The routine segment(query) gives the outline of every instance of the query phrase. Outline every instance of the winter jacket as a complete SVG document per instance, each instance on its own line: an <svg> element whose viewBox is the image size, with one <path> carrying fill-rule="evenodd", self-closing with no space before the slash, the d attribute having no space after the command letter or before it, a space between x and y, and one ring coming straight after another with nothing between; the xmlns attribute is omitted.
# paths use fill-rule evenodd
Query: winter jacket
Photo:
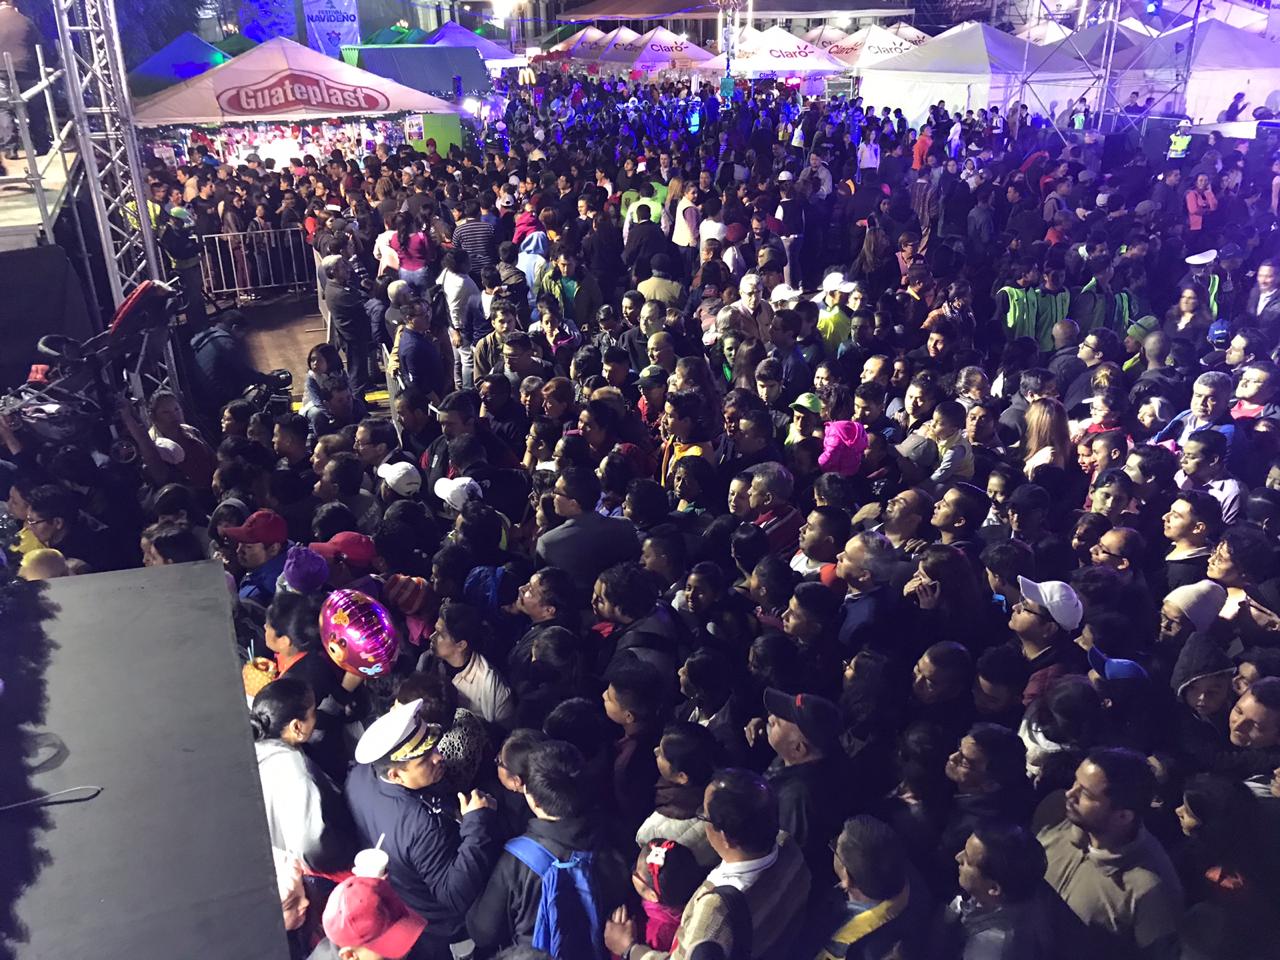
<svg viewBox="0 0 1280 960"><path fill-rule="evenodd" d="M542 880L510 852L503 851L483 891L466 915L466 931L476 945L478 956L484 957L510 945L531 945L542 889ZM608 849L600 832L590 820L580 817L568 817L554 821L533 819L524 835L535 841L560 860L565 860L576 851L594 853L592 866L598 898L597 909L601 917L608 917L616 907L624 903L630 886L628 865L615 853Z"/></svg>
<svg viewBox="0 0 1280 960"><path fill-rule="evenodd" d="M819 455L818 464L822 471L835 473L845 476L852 476L858 472L868 445L868 440L865 427L857 421L830 421L824 427L823 452Z"/></svg>
<svg viewBox="0 0 1280 960"><path fill-rule="evenodd" d="M705 823L695 817L678 819L654 810L644 821L636 832L635 839L637 845L641 846L653 839L668 839L674 841L691 850L699 867L708 868L719 862L719 855L715 852L706 836Z"/></svg>
<svg viewBox="0 0 1280 960"><path fill-rule="evenodd" d="M429 922L425 937L452 942L463 934L465 913L482 891L499 851L496 812L486 809L472 811L459 820L442 806L440 799L427 791L414 791L378 778L370 765L355 765L346 783L346 796L356 824L357 836L363 847L373 847L385 833L381 847L389 856L387 879L406 904Z"/></svg>

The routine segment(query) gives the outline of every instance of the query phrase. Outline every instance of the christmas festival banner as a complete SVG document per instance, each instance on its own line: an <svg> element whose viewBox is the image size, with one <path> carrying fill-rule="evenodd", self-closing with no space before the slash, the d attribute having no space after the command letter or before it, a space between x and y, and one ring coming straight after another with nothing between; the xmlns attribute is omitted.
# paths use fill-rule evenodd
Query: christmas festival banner
<svg viewBox="0 0 1280 960"><path fill-rule="evenodd" d="M360 41L359 30L358 0L303 0L303 10L308 46L334 58L340 57L340 48L344 45L358 45Z"/></svg>

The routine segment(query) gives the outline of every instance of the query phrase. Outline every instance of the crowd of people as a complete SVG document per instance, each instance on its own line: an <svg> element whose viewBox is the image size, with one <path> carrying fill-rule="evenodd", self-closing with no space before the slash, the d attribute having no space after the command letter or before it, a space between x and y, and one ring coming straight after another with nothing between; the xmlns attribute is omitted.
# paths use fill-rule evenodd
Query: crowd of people
<svg viewBox="0 0 1280 960"><path fill-rule="evenodd" d="M557 72L519 89L470 147L300 159L289 171L207 160L153 175L162 228L221 224L229 204L302 223L334 338L311 349L299 412L275 413L241 396L260 380L240 337L252 321L232 310L213 315L193 343L196 377L185 400L159 391L142 417L122 406L119 425L138 453L128 464L81 445L48 447L16 421L0 421L9 516L21 524L9 557L26 579L219 558L227 573L286 925L297 958L941 958L1264 958L1276 955L1280 856L1280 406L1276 140L1208 141L1174 162L1133 152L1104 170L1098 144L1061 137L1020 110L933 111L917 130L883 106L764 93L723 103L664 84L618 84ZM400 638L397 660L372 680L341 672L326 653L318 618L335 589L358 589L390 610ZM385 376L394 385L392 410L370 411L365 393Z"/></svg>

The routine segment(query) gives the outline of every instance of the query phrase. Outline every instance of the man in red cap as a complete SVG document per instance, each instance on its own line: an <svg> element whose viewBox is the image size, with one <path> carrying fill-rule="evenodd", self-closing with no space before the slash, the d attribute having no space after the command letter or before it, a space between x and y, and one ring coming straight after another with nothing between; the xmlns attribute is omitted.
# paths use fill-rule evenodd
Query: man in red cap
<svg viewBox="0 0 1280 960"><path fill-rule="evenodd" d="M308 549L325 558L329 568L328 584L337 589L347 588L360 589L358 581L368 577L373 573L377 552L372 538L358 532L345 531L335 534L329 541L311 543Z"/></svg>
<svg viewBox="0 0 1280 960"><path fill-rule="evenodd" d="M311 955L310 960L400 960L408 955L427 925L425 920L409 909L386 880L368 877L353 876L345 880L332 891L323 913L323 926L327 940L321 943Z"/></svg>
<svg viewBox="0 0 1280 960"><path fill-rule="evenodd" d="M269 604L275 593L277 580L282 573L287 555L288 540L286 520L272 510L258 510L251 514L241 526L224 528L223 535L237 544L237 558L246 571L239 584L239 597Z"/></svg>

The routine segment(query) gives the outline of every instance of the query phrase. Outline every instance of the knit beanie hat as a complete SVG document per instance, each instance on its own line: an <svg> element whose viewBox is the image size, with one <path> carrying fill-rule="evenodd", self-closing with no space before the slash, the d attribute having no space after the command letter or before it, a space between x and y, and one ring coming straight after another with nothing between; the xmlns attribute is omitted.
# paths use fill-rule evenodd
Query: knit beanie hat
<svg viewBox="0 0 1280 960"><path fill-rule="evenodd" d="M408 617L419 614L426 605L432 590L425 578L393 574L386 581L383 592L385 601Z"/></svg>
<svg viewBox="0 0 1280 960"><path fill-rule="evenodd" d="M1234 674L1234 663L1221 647L1211 640L1207 634L1197 632L1188 637L1180 653L1171 675L1171 686L1177 696L1181 697L1186 687L1196 680L1218 674Z"/></svg>
<svg viewBox="0 0 1280 960"><path fill-rule="evenodd" d="M1225 603L1227 595L1225 589L1217 583L1206 579L1192 584L1183 585L1172 590L1165 596L1165 601L1178 608L1192 623L1195 631L1204 632L1213 624Z"/></svg>
<svg viewBox="0 0 1280 960"><path fill-rule="evenodd" d="M329 576L328 562L321 556L307 547L295 544L288 551L282 575L284 585L293 592L304 594L316 592L323 588Z"/></svg>

